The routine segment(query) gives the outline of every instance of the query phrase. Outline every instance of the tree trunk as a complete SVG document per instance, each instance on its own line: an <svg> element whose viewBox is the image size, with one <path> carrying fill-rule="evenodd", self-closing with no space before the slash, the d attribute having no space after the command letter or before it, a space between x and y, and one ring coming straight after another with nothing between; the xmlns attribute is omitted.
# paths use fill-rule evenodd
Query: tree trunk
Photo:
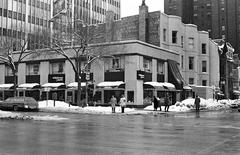
<svg viewBox="0 0 240 155"><path fill-rule="evenodd" d="M16 71L13 70L13 74L14 84L13 82L14 86L14 97L18 96L17 95L17 80Z"/></svg>
<svg viewBox="0 0 240 155"><path fill-rule="evenodd" d="M77 78L78 82L77 80L78 84L77 97L77 103L79 107L82 106L83 108L83 104L81 102L81 73L78 73L77 75L78 77ZM80 71L79 70L79 72L80 72Z"/></svg>
<svg viewBox="0 0 240 155"><path fill-rule="evenodd" d="M80 108L80 106L84 107L83 106L81 102L81 62L79 58L79 56L77 60L76 58L77 73L76 75L77 75L76 79L77 78L78 85L77 94L77 104Z"/></svg>

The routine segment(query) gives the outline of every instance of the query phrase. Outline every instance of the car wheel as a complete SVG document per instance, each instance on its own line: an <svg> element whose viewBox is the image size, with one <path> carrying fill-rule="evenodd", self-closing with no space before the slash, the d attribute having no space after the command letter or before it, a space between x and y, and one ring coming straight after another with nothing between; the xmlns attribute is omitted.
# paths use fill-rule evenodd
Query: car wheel
<svg viewBox="0 0 240 155"><path fill-rule="evenodd" d="M18 111L18 106L13 106L13 110L16 111Z"/></svg>

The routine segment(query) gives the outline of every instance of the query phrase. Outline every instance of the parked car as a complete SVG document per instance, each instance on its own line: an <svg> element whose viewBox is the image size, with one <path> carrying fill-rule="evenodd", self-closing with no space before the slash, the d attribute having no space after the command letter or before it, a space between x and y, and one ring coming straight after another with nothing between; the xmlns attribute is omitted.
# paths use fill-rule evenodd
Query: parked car
<svg viewBox="0 0 240 155"><path fill-rule="evenodd" d="M236 108L234 109L238 108L239 103L240 105L240 100L237 100L233 101L230 105L231 108Z"/></svg>
<svg viewBox="0 0 240 155"><path fill-rule="evenodd" d="M238 103L238 112L240 112L240 103Z"/></svg>
<svg viewBox="0 0 240 155"><path fill-rule="evenodd" d="M38 104L36 100L34 98L30 97L9 97L11 98L7 98L5 101L1 102L0 103L0 109L6 110L4 109L17 111L20 110L36 110L37 112L38 108Z"/></svg>

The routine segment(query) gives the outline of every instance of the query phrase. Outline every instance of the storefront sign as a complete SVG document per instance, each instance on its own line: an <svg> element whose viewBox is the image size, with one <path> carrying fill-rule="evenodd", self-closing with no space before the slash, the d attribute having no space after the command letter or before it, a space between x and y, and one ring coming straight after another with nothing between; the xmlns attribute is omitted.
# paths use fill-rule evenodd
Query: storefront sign
<svg viewBox="0 0 240 155"><path fill-rule="evenodd" d="M49 75L48 81L51 83L57 83L55 82L60 83L65 83L65 75L63 74L53 74Z"/></svg>
<svg viewBox="0 0 240 155"><path fill-rule="evenodd" d="M138 70L137 73L137 80L144 80L145 76L145 72L140 70Z"/></svg>

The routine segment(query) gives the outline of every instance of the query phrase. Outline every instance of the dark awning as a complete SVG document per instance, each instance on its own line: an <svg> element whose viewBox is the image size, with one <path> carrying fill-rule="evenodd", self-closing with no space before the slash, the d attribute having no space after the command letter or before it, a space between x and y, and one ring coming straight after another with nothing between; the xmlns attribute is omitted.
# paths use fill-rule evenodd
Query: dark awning
<svg viewBox="0 0 240 155"><path fill-rule="evenodd" d="M181 74L179 70L177 62L172 60L168 60L168 81L174 84L177 90L178 89L183 89L184 86L186 86L186 83Z"/></svg>

